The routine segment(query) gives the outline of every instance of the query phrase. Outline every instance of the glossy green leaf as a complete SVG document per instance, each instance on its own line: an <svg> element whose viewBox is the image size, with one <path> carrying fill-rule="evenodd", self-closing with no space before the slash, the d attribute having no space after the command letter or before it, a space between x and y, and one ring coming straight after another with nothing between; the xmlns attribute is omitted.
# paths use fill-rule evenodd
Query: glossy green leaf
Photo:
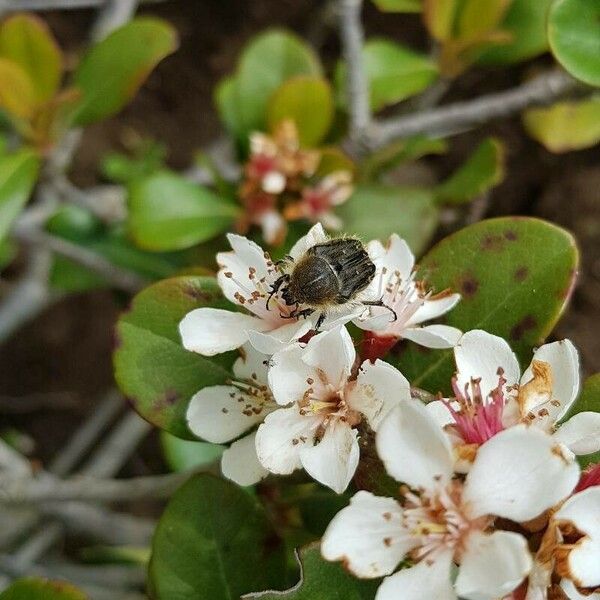
<svg viewBox="0 0 600 600"><path fill-rule="evenodd" d="M584 82L596 86L600 86L600 0L556 0L550 8L548 23L548 36L551 49L555 57L570 74Z"/></svg>
<svg viewBox="0 0 600 600"><path fill-rule="evenodd" d="M317 146L327 134L332 124L334 113L334 106L333 93L329 84L324 78L311 76L297 76L285 82L272 94L268 107L268 127L272 132L282 120L291 119L297 124L300 141L303 146L312 147Z"/></svg>
<svg viewBox="0 0 600 600"><path fill-rule="evenodd" d="M73 83L83 94L72 115L72 122L77 125L86 125L116 114L129 102L154 68L161 60L175 51L178 45L177 34L171 25L157 18L142 17L137 18L113 32L105 39L89 50L82 60L74 75Z"/></svg>
<svg viewBox="0 0 600 600"><path fill-rule="evenodd" d="M15 220L27 202L35 184L39 169L39 160L35 154L29 151L21 151L16 153L0 157L0 241L4 238Z"/></svg>
<svg viewBox="0 0 600 600"><path fill-rule="evenodd" d="M469 201L484 193L502 181L505 169L504 160L504 148L500 141L493 138L489 138L482 142L468 159L454 174L435 189L436 200L441 203L448 204L457 204Z"/></svg>
<svg viewBox="0 0 600 600"><path fill-rule="evenodd" d="M365 184L357 187L351 198L336 211L342 219L346 233L357 235L364 240L377 239L384 241L393 233L397 233L407 241L413 251L418 254L427 246L437 226L439 217L438 211L434 204L432 193L425 189L373 184Z"/></svg>
<svg viewBox="0 0 600 600"><path fill-rule="evenodd" d="M63 69L61 52L47 26L43 21L35 16L27 14L17 14L6 19L0 27L0 57L5 58L20 66L27 74L33 84L36 101L47 101L58 91Z"/></svg>
<svg viewBox="0 0 600 600"><path fill-rule="evenodd" d="M199 467L210 465L220 458L224 450L224 446L205 442L191 441L181 439L172 435L163 430L160 437L163 454L168 466L174 471L184 471Z"/></svg>
<svg viewBox="0 0 600 600"><path fill-rule="evenodd" d="M422 11L422 0L373 0L373 2L382 12L403 13L417 13Z"/></svg>
<svg viewBox="0 0 600 600"><path fill-rule="evenodd" d="M431 36L439 41L446 41L452 37L457 13L460 4L460 0L423 0L423 16L425 24Z"/></svg>
<svg viewBox="0 0 600 600"><path fill-rule="evenodd" d="M267 592L259 594L250 594L247 599L274 600L281 598L292 600L372 600L382 580L357 579L347 572L340 563L331 563L322 558L318 543L313 543L301 549L297 556L301 569L301 579L296 585L284 592Z"/></svg>
<svg viewBox="0 0 600 600"><path fill-rule="evenodd" d="M485 64L509 64L529 59L543 53L549 49L546 26L548 11L553 0L513 0L499 28L511 35L511 40L506 43L492 47L479 58L478 62Z"/></svg>
<svg viewBox="0 0 600 600"><path fill-rule="evenodd" d="M229 228L241 209L236 205L218 196L206 188L191 182L179 175L167 171L163 171L146 178L134 181L131 185L128 199L129 209L129 232L139 247L153 251L164 251L182 249L210 239Z"/></svg>
<svg viewBox="0 0 600 600"><path fill-rule="evenodd" d="M370 101L371 109L377 111L389 105L397 103L421 92L436 80L438 73L437 65L427 57L389 40L377 38L369 40L364 46L363 57L365 71L369 81ZM345 64L340 63L336 77L336 81L338 88L338 96L343 99L342 104L346 104L346 80L347 74Z"/></svg>
<svg viewBox="0 0 600 600"><path fill-rule="evenodd" d="M448 289L462 294L462 300L442 321L463 331L482 329L506 339L524 365L529 363L533 347L541 344L552 330L567 303L573 288L579 261L579 256L575 241L568 232L550 223L538 219L522 217L507 217L483 221L465 228L441 241L419 261L419 272L437 292ZM412 344L401 345L398 354L389 357L414 385L432 392L449 392L450 379L454 371L452 351L427 350Z"/></svg>
<svg viewBox="0 0 600 600"><path fill-rule="evenodd" d="M16 581L9 587L0 594L0 600L89 600L88 596L67 582L52 581L39 578L29 578Z"/></svg>
<svg viewBox="0 0 600 600"><path fill-rule="evenodd" d="M11 117L15 117L19 119L27 119L31 117L33 113L35 105L35 92L33 82L21 66L5 58L0 57L0 110L5 110Z"/></svg>
<svg viewBox="0 0 600 600"><path fill-rule="evenodd" d="M287 80L295 76L302 75L321 76L322 70L318 58L312 49L299 38L292 34L281 30L272 30L255 37L244 51L240 59L235 79L235 86L233 90L226 87L226 97L229 101L229 108L234 98L236 116L235 121L241 129L242 137L254 130L264 130L267 122L267 111L268 103L273 93ZM234 122L231 114L226 121Z"/></svg>
<svg viewBox="0 0 600 600"><path fill-rule="evenodd" d="M265 511L255 498L231 482L203 474L194 477L180 488L171 499L158 524L153 542L153 551L149 572L153 597L157 600L196 600L203 598L214 600L232 600L250 592L284 586L285 558L282 545L266 515Z"/></svg>
<svg viewBox="0 0 600 600"><path fill-rule="evenodd" d="M593 98L589 100L561 102L547 108L530 109L523 114L523 122L528 134L545 146L550 151L556 153L562 153L591 147L600 142L600 98Z"/></svg>
<svg viewBox="0 0 600 600"><path fill-rule="evenodd" d="M209 357L186 351L181 344L178 326L181 320L189 311L204 306L220 308L231 308L230 304L224 299L214 278L189 276L169 279L157 283L140 292L132 302L131 308L120 317L116 328L115 339L114 364L116 380L121 390L141 416L158 427L184 439L195 439L188 430L185 420L187 406L193 394L206 386L222 384L231 378L230 367L233 361L232 353Z"/></svg>
<svg viewBox="0 0 600 600"><path fill-rule="evenodd" d="M463 42L467 40L481 40L489 33L496 30L500 24L512 0L487 0L483 11L480 0L463 0L458 9L455 24L455 37Z"/></svg>

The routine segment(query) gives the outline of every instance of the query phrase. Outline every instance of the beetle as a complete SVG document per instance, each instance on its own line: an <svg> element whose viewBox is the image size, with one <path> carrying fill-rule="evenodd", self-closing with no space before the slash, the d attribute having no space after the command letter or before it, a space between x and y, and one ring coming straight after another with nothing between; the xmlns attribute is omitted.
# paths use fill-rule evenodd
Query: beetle
<svg viewBox="0 0 600 600"><path fill-rule="evenodd" d="M380 300L374 301L360 298L361 294L375 278L376 268L362 242L356 238L347 237L333 239L309 247L301 257L295 261L288 256L278 263L283 272L272 284L267 302L267 310L272 297L279 292L286 305L295 307L286 318L306 318L316 312L321 311L314 330L318 331L328 312L350 303L368 306L385 306L396 316L395 312Z"/></svg>

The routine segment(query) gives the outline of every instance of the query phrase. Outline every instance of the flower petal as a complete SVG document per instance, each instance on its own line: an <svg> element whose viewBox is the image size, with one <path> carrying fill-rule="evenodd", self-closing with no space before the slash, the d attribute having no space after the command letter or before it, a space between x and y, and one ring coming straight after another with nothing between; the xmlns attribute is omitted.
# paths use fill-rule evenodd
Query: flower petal
<svg viewBox="0 0 600 600"><path fill-rule="evenodd" d="M580 377L579 357L576 349L570 340L563 340L543 345L534 353L533 360L541 361L550 364L553 382L552 399L560 403L557 407L554 403L549 403L545 406L550 413L549 418L553 421L559 420L566 412L579 393ZM533 378L531 365L522 376L521 383L525 384Z"/></svg>
<svg viewBox="0 0 600 600"><path fill-rule="evenodd" d="M402 373L391 365L381 360L377 360L374 364L366 360L361 367L356 382L347 396L347 400L349 407L365 415L372 429L376 431L381 421L393 407L403 400L411 401L410 385Z"/></svg>
<svg viewBox="0 0 600 600"><path fill-rule="evenodd" d="M579 592L575 586L569 579L563 578L560 583L560 586L566 595L569 600L600 600L600 592L589 594L584 595Z"/></svg>
<svg viewBox="0 0 600 600"><path fill-rule="evenodd" d="M366 578L373 578L391 574L404 557L419 541L411 537L402 525L402 509L396 501L390 498L379 497L365 491L360 491L351 498L349 506L341 510L329 524L321 541L321 551L324 558L331 561L343 561L346 568L357 577Z"/></svg>
<svg viewBox="0 0 600 600"><path fill-rule="evenodd" d="M242 264L247 266L245 276L248 277L248 269L251 267L256 270L256 277L259 279L267 275L269 270L264 250L256 243L243 236L229 233L227 238L236 256Z"/></svg>
<svg viewBox="0 0 600 600"><path fill-rule="evenodd" d="M300 452L305 445L312 445L316 429L321 421L319 417L304 416L299 413L297 405L289 408L279 409L268 415L263 423L259 426L256 437L256 448L258 459L263 466L270 471L277 474L290 474L296 469L301 467Z"/></svg>
<svg viewBox="0 0 600 600"><path fill-rule="evenodd" d="M244 380L254 381L260 384L267 384L268 356L255 350L248 342L240 350L241 357L236 360L233 366L233 372L236 378Z"/></svg>
<svg viewBox="0 0 600 600"><path fill-rule="evenodd" d="M496 531L490 534L475 531L469 535L466 547L461 559L458 576L455 583L455 588L458 595L466 600L492 600L504 597L517 588L531 570L533 562L526 540L521 534L503 531Z"/></svg>
<svg viewBox="0 0 600 600"><path fill-rule="evenodd" d="M569 552L567 563L570 572L568 577L573 580L578 587L600 587L600 570L598 566L600 562L600 486L594 486L576 494L564 503L553 517L558 523L565 522L572 524L578 531L587 536L579 540Z"/></svg>
<svg viewBox="0 0 600 600"><path fill-rule="evenodd" d="M456 600L457 596L451 583L452 551L447 551L436 554L434 559L421 561L414 566L405 568L393 575L384 579L377 592L374 600L422 600L426 599L445 600Z"/></svg>
<svg viewBox="0 0 600 600"><path fill-rule="evenodd" d="M578 482L580 466L563 454L559 445L553 438L537 428L519 425L498 433L479 448L476 458L467 477L462 500L469 505L470 516L495 515L520 522L533 519L568 496Z"/></svg>
<svg viewBox="0 0 600 600"><path fill-rule="evenodd" d="M326 429L323 437L318 444L311 446L304 445L300 452L300 459L303 467L312 478L339 494L345 491L355 472L359 461L360 452L357 439L357 431L351 428L348 424L337 421L330 424Z"/></svg>
<svg viewBox="0 0 600 600"><path fill-rule="evenodd" d="M317 372L312 366L306 364L302 359L304 349L298 344L294 344L272 356L268 373L269 386L277 403L284 406L302 399L308 390L312 389L311 396L318 398L325 398L326 392Z"/></svg>
<svg viewBox="0 0 600 600"><path fill-rule="evenodd" d="M255 444L256 432L253 433L240 439L234 443L224 451L221 462L221 469L224 476L242 486L247 486L254 485L269 474L268 470L264 468L258 460Z"/></svg>
<svg viewBox="0 0 600 600"><path fill-rule="evenodd" d="M188 407L186 418L189 429L200 438L213 443L224 443L236 438L253 426L263 421L266 411L252 396L242 393L236 388L232 386L212 386L204 388L193 396Z"/></svg>
<svg viewBox="0 0 600 600"><path fill-rule="evenodd" d="M294 245L289 252L289 256L296 260L300 257L311 247L317 244L326 242L329 238L325 232L321 224L317 223L309 230L307 234L299 239Z"/></svg>
<svg viewBox="0 0 600 600"><path fill-rule="evenodd" d="M392 234L389 239L382 253L380 248L370 243L369 248L371 257L380 273L384 267L388 274L398 271L402 280L405 281L409 279L415 264L415 258L406 241L401 238L396 234Z"/></svg>
<svg viewBox="0 0 600 600"><path fill-rule="evenodd" d="M414 488L422 487L431 490L437 482L443 484L449 481L452 475L453 459L449 439L419 400L401 401L379 425L376 440L377 451L385 466L388 473L398 481L403 482Z"/></svg>
<svg viewBox="0 0 600 600"><path fill-rule="evenodd" d="M416 327L405 329L402 333L402 337L410 340L418 344L429 348L438 349L452 348L458 343L462 335L462 331L456 328L444 325L430 325L423 327Z"/></svg>
<svg viewBox="0 0 600 600"><path fill-rule="evenodd" d="M346 382L349 376L356 357L356 353L352 339L345 327L341 326L326 332L321 333L311 338L302 354L302 361L325 375L326 381L336 389L340 389Z"/></svg>
<svg viewBox="0 0 600 600"><path fill-rule="evenodd" d="M435 420L441 428L456 423L450 411L446 405L442 400L435 400L427 403L425 406L427 411ZM457 402L453 402L452 406L459 410L460 408Z"/></svg>
<svg viewBox="0 0 600 600"><path fill-rule="evenodd" d="M499 337L480 330L473 330L465 333L459 341L454 350L457 369L458 382L461 389L470 382L471 378L481 378L480 386L484 397L498 386L498 368L504 369L504 377L507 381L507 386L511 386L519 382L520 369L517 358L506 341Z"/></svg>
<svg viewBox="0 0 600 600"><path fill-rule="evenodd" d="M578 413L562 424L554 434L554 439L564 444L576 455L584 455L594 453L600 451L600 413L588 411Z"/></svg>
<svg viewBox="0 0 600 600"><path fill-rule="evenodd" d="M238 348L248 341L249 331L264 331L270 326L261 320L255 317L241 313L221 309L207 308L198 308L188 313L179 324L179 329L183 346L187 349L207 356L211 356Z"/></svg>
<svg viewBox="0 0 600 600"><path fill-rule="evenodd" d="M267 355L271 355L285 348L296 340L304 336L312 328L312 324L310 320L303 320L289 323L268 331L268 333L263 333L267 328L260 330L256 329L248 332L248 338L253 347L258 351Z"/></svg>
<svg viewBox="0 0 600 600"><path fill-rule="evenodd" d="M408 326L415 326L425 321L434 319L445 314L455 307L461 298L461 294L449 294L447 295L440 295L439 297L426 300L423 305L419 308L408 322Z"/></svg>

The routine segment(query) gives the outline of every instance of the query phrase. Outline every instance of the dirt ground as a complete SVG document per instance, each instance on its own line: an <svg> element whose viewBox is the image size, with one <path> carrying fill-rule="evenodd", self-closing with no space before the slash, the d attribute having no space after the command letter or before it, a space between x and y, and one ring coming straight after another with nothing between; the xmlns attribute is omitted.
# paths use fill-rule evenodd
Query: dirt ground
<svg viewBox="0 0 600 600"><path fill-rule="evenodd" d="M97 162L107 151L121 148L123 140L131 131L162 141L168 148L170 165L179 169L190 165L194 152L215 138L221 132L212 102L212 88L221 76L231 71L241 48L252 35L268 26L284 26L321 40L325 64L331 66L339 50L335 32L324 24L322 0L179 0L144 8L141 12L165 17L177 27L181 36L181 49L158 67L132 104L121 115L87 130L72 171L73 180L84 187L97 181ZM62 444L103 392L112 385L111 355L112 329L123 300L109 292L94 292L71 297L51 308L0 348L0 398L37 398L41 407L25 414L0 414L2 427L16 427L29 433L37 443L34 455L46 461ZM571 230L578 238L582 251L581 276L570 308L553 335L558 338L570 337L581 351L585 374L600 371L600 339L597 328L600 317L600 153L597 149L554 156L526 137L517 117L453 139L448 154L426 162L439 177L445 176L462 161L482 138L493 133L505 141L508 153L507 179L492 192L488 216L512 214L536 215L551 220ZM550 63L547 56L513 69L473 70L452 86L444 101L466 98L516 85L524 75ZM364 16L368 35L385 35L426 51L427 41L417 16L382 15L369 5ZM66 51L76 52L85 41L93 16L92 10L54 12L44 15ZM157 466L156 439L151 439L125 468L125 473L144 473Z"/></svg>

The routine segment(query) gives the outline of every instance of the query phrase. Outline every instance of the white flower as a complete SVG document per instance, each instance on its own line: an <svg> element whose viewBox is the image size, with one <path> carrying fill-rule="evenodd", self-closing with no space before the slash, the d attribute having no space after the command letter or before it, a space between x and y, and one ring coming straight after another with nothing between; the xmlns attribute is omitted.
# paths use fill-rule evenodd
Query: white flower
<svg viewBox="0 0 600 600"><path fill-rule="evenodd" d="M533 519L568 495L577 482L579 469L577 464L561 454L559 446L545 433L537 429L518 426L497 435L480 448L474 463L464 481L453 477L454 460L450 442L435 420L419 401L402 401L382 422L377 433L377 449L389 475L413 489L403 494L403 503L362 491L354 496L349 506L336 515L325 533L322 543L322 555L329 560L343 560L348 569L357 576L371 578L390 575L404 559L410 558L415 566L403 569L383 580L375 600L420 600L427 598L454 600L459 596L468 600L490 600L502 597L513 591L530 572L532 561L525 537L506 531L489 531L496 516L519 522ZM453 564L459 565L458 574L452 586L451 570Z"/></svg>
<svg viewBox="0 0 600 600"><path fill-rule="evenodd" d="M409 383L400 372L384 362L364 362L356 379L351 378L356 355L352 340L344 327L339 327L313 337L305 346L297 343L274 355L269 370L269 383L275 399L282 407L268 415L258 430L256 441L258 457L263 466L273 473L288 474L301 466L317 481L340 493L345 490L355 472L359 459L359 449L356 426L365 418L372 429L376 430L383 416L402 399L410 398Z"/></svg>
<svg viewBox="0 0 600 600"><path fill-rule="evenodd" d="M558 424L577 397L579 390L579 359L576 349L568 339L543 345L534 354L531 364L521 377L518 360L505 340L481 330L473 330L464 334L454 349L457 373L453 381L455 398L451 401L437 401L429 404L428 408L455 438L459 445L479 445L503 429L525 422L554 435L554 440L563 444L576 455L589 454L600 450L600 413L590 412L578 413L560 426Z"/></svg>
<svg viewBox="0 0 600 600"><path fill-rule="evenodd" d="M368 251L377 268L377 275L372 289L377 289L385 307L371 307L369 318L354 320L358 327L372 332L373 344L387 344L386 350L401 338L409 339L421 345L432 348L452 348L461 336L461 330L444 325L436 325L422 326L423 322L436 318L448 312L460 301L460 295L443 292L434 296L425 289L423 282L415 280L414 266L415 259L406 242L394 233L385 248L379 241L373 241L368 244ZM396 316L395 320L390 317L390 311L386 307L393 310Z"/></svg>
<svg viewBox="0 0 600 600"><path fill-rule="evenodd" d="M262 353L271 354L305 335L313 326L311 319L289 318L294 307L288 306L276 295L267 303L272 285L281 274L266 252L255 243L242 236L229 234L228 239L234 252L219 253L217 257L219 265L218 282L226 298L237 305L243 307L252 314L212 308L199 308L188 313L180 323L180 332L183 344L186 349L210 356L238 348L248 341ZM310 231L294 245L289 254L294 259L302 255L312 245L328 240L322 226L318 224L312 227Z"/></svg>
<svg viewBox="0 0 600 600"><path fill-rule="evenodd" d="M277 407L267 384L267 356L260 353L247 344L241 350L242 355L233 366L234 379L226 385L205 387L193 396L188 407L186 418L189 429L201 439L214 443L226 443L238 438L263 421L265 417ZM255 446L255 433L251 433L234 442L224 453L222 459L222 470L224 475L241 485L251 485L266 476L267 472L257 460Z"/></svg>

